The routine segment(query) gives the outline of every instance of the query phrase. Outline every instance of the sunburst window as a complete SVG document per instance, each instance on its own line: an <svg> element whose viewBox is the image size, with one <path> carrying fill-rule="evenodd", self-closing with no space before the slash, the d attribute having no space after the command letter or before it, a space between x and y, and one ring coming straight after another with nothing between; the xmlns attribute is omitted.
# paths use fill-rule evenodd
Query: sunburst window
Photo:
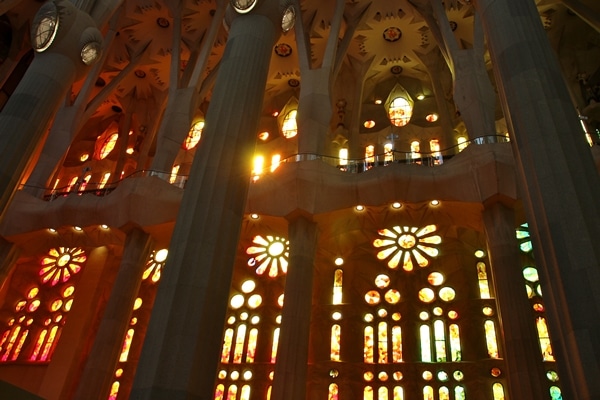
<svg viewBox="0 0 600 400"><path fill-rule="evenodd" d="M48 254L41 261L42 268L40 269L39 274L43 283L50 283L51 286L55 286L58 282L65 282L69 280L71 276L79 272L86 260L86 256L84 250L80 248L73 248L59 247L58 249L54 248L49 250Z"/></svg>
<svg viewBox="0 0 600 400"><path fill-rule="evenodd" d="M287 271L289 252L289 241L284 238L272 236L263 237L258 235L253 238L253 246L248 247L246 253L253 256L248 262L248 266L257 268L255 270L258 275L263 275L266 271L269 277L277 277L280 273L284 275Z"/></svg>
<svg viewBox="0 0 600 400"><path fill-rule="evenodd" d="M160 249L162 250L153 251L149 260L146 265L146 268L141 279L145 280L150 277L152 282L155 283L160 280L162 270L165 264L168 253L168 249Z"/></svg>
<svg viewBox="0 0 600 400"><path fill-rule="evenodd" d="M441 236L432 234L437 230L436 225L428 225L422 228L403 226L395 226L391 229L384 229L377 231L382 238L374 239L373 246L381 249L377 254L377 258L381 260L388 260L387 264L389 268L396 269L401 263L403 269L407 271L412 271L415 265L425 267L429 265L429 257L436 257L440 251L433 245L441 244Z"/></svg>

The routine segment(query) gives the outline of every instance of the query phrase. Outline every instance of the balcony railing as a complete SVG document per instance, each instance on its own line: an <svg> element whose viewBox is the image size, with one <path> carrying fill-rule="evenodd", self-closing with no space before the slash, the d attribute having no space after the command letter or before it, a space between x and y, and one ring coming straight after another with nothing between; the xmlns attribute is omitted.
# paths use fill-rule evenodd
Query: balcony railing
<svg viewBox="0 0 600 400"><path fill-rule="evenodd" d="M500 135L490 135L472 139L467 142L436 152L422 152L418 153L394 150L367 158L359 159L343 159L336 157L313 154L296 154L281 160L280 164L284 163L320 160L342 171L350 173L361 173L376 167L381 167L393 164L411 164L425 166L436 166L441 165L459 151L459 146L467 146L471 144L480 145L479 144L509 142L508 137ZM70 186L58 187L53 189L45 188L44 200L51 201L61 197L77 195L94 195L100 197L106 196L114 190L123 180L136 177L156 176L180 188L184 189L188 179L188 175L173 174L168 172L149 170L139 170L118 181L105 184L91 182L74 184ZM266 167L261 171L253 171L253 181L259 180L260 176L271 171L272 167Z"/></svg>

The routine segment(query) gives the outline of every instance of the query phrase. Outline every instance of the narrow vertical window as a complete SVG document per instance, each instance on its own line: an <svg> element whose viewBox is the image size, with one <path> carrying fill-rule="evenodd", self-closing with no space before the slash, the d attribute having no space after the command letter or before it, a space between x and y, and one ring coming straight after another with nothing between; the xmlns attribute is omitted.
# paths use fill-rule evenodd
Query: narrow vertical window
<svg viewBox="0 0 600 400"><path fill-rule="evenodd" d="M378 363L388 363L388 344L387 323L385 322L380 322L378 325Z"/></svg>
<svg viewBox="0 0 600 400"><path fill-rule="evenodd" d="M338 393L338 385L332 383L332 384L329 385L329 391L328 400L339 400Z"/></svg>
<svg viewBox="0 0 600 400"><path fill-rule="evenodd" d="M111 175L111 173L109 172L105 172L107 173L104 173L98 185L98 189L103 189L107 183Z"/></svg>
<svg viewBox="0 0 600 400"><path fill-rule="evenodd" d="M402 387L398 386L396 386L395 388L394 386L393 397L394 395L393 400L404 400L404 392Z"/></svg>
<svg viewBox="0 0 600 400"><path fill-rule="evenodd" d="M461 386L456 386L454 391L455 393L455 400L466 400L466 396L465 389Z"/></svg>
<svg viewBox="0 0 600 400"><path fill-rule="evenodd" d="M450 400L450 393L447 387L443 386L439 388L439 400Z"/></svg>
<svg viewBox="0 0 600 400"><path fill-rule="evenodd" d="M273 342L271 352L271 363L275 363L277 354L278 344L280 329L281 328L275 328L273 334Z"/></svg>
<svg viewBox="0 0 600 400"><path fill-rule="evenodd" d="M78 178L77 175L70 180L66 190L66 192L70 192L73 188L77 182Z"/></svg>
<svg viewBox="0 0 600 400"><path fill-rule="evenodd" d="M493 395L493 399L496 400L505 400L505 397L503 385L499 383L494 383L492 389Z"/></svg>
<svg viewBox="0 0 600 400"><path fill-rule="evenodd" d="M374 156L374 145L367 145L365 149L365 159L367 163L372 163L375 161Z"/></svg>
<svg viewBox="0 0 600 400"><path fill-rule="evenodd" d="M423 389L423 400L434 400L434 391L432 387L430 386L425 386Z"/></svg>
<svg viewBox="0 0 600 400"><path fill-rule="evenodd" d="M484 324L486 341L487 344L488 354L491 358L498 358L499 356L495 327L494 322L490 320L486 320Z"/></svg>
<svg viewBox="0 0 600 400"><path fill-rule="evenodd" d="M392 334L393 362L395 363L402 362L402 339L401 328L398 326L394 326L392 329Z"/></svg>
<svg viewBox="0 0 600 400"><path fill-rule="evenodd" d="M330 359L333 361L340 361L340 338L341 330L340 325L336 324L332 326L331 335L331 344Z"/></svg>
<svg viewBox="0 0 600 400"><path fill-rule="evenodd" d="M414 160L420 159L421 155L420 154L420 142L415 140L416 141L412 141L410 145L411 147L411 159ZM420 161L417 162L420 163Z"/></svg>
<svg viewBox="0 0 600 400"><path fill-rule="evenodd" d="M431 352L430 333L430 328L426 325L422 325L420 328L421 355L421 361L426 362L432 362Z"/></svg>
<svg viewBox="0 0 600 400"><path fill-rule="evenodd" d="M543 361L555 361L553 354L550 340L547 326L545 318L539 316L536 320L536 325L538 333L541 351L542 353Z"/></svg>
<svg viewBox="0 0 600 400"><path fill-rule="evenodd" d="M237 386L235 385L231 385L228 389L227 395L227 399L225 400L236 400L237 394Z"/></svg>
<svg viewBox="0 0 600 400"><path fill-rule="evenodd" d="M364 362L369 363L374 363L374 331L372 326L366 326L364 332Z"/></svg>
<svg viewBox="0 0 600 400"><path fill-rule="evenodd" d="M348 165L348 150L347 148L343 148L339 150L339 156L338 154L339 160L339 164L340 166L344 166Z"/></svg>
<svg viewBox="0 0 600 400"><path fill-rule="evenodd" d="M249 400L250 398L250 389L251 389L249 385L244 385L242 388L240 398L240 400Z"/></svg>
<svg viewBox="0 0 600 400"><path fill-rule="evenodd" d="M384 161L387 162L393 162L394 158L393 147L393 143L388 143L384 144Z"/></svg>
<svg viewBox="0 0 600 400"><path fill-rule="evenodd" d="M281 159L281 155L280 154L276 154L272 156L271 163L270 171L273 172L279 167Z"/></svg>
<svg viewBox="0 0 600 400"><path fill-rule="evenodd" d="M246 354L246 363L250 363L254 362L256 351L258 332L259 331L255 328L254 328L250 330L248 338L248 344Z"/></svg>
<svg viewBox="0 0 600 400"><path fill-rule="evenodd" d="M443 158L440 150L440 146L439 139L431 139L430 142L430 149L432 153L433 163L435 165L441 165L443 162Z"/></svg>
<svg viewBox="0 0 600 400"><path fill-rule="evenodd" d="M458 149L459 152L463 151L468 145L467 139L463 136L459 136L457 139Z"/></svg>
<svg viewBox="0 0 600 400"><path fill-rule="evenodd" d="M446 354L446 350L445 329L444 322L440 320L436 320L434 323L434 338L435 342L436 362L446 362L447 357Z"/></svg>
<svg viewBox="0 0 600 400"><path fill-rule="evenodd" d="M172 168L171 174L169 179L169 183L174 184L177 180L180 167L180 165L174 165Z"/></svg>
<svg viewBox="0 0 600 400"><path fill-rule="evenodd" d="M388 400L388 389L385 387L383 386L379 388L378 393L378 400Z"/></svg>
<svg viewBox="0 0 600 400"><path fill-rule="evenodd" d="M244 346L246 331L246 325L242 324L238 326L235 343L234 352L234 356L233 363L241 363L242 361L243 348Z"/></svg>
<svg viewBox="0 0 600 400"><path fill-rule="evenodd" d="M215 395L214 399L217 400L223 400L224 392L224 385L222 384L218 384L215 391Z"/></svg>
<svg viewBox="0 0 600 400"><path fill-rule="evenodd" d="M366 386L364 389L363 400L373 400L373 388L370 386Z"/></svg>
<svg viewBox="0 0 600 400"><path fill-rule="evenodd" d="M451 354L451 358L453 362L460 361L462 360L460 339L459 328L457 324L452 324L449 326L450 346Z"/></svg>
<svg viewBox="0 0 600 400"><path fill-rule="evenodd" d="M486 265L484 262L478 261L476 267L477 265L478 284L479 282L480 297L483 299L487 299L491 298L490 294L489 285L487 277Z"/></svg>
<svg viewBox="0 0 600 400"><path fill-rule="evenodd" d="M230 328L228 328L225 332L224 339L223 348L222 346L221 362L225 363L229 362L232 345L234 330Z"/></svg>
<svg viewBox="0 0 600 400"><path fill-rule="evenodd" d="M134 329L129 329L127 332L123 342L121 354L119 360L121 362L126 362L128 358L130 348L133 338L135 331Z"/></svg>
<svg viewBox="0 0 600 400"><path fill-rule="evenodd" d="M297 120L296 122L297 114L297 110L291 109L286 115L283 121L282 129L282 133L285 138L289 139L295 137L297 134Z"/></svg>
<svg viewBox="0 0 600 400"><path fill-rule="evenodd" d="M116 400L119 391L120 385L119 381L114 381L112 385L111 384L111 389L109 395L108 400Z"/></svg>
<svg viewBox="0 0 600 400"><path fill-rule="evenodd" d="M342 291L343 271L340 269L336 269L334 274L333 297L333 303L334 305L338 305L342 303Z"/></svg>

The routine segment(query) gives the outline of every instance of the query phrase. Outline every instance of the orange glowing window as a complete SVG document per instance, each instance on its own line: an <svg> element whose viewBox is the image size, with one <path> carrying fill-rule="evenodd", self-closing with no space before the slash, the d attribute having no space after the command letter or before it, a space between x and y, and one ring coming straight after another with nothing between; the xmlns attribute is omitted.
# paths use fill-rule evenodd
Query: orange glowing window
<svg viewBox="0 0 600 400"><path fill-rule="evenodd" d="M184 141L183 146L184 150L189 150L195 147L200 141L202 132L204 128L204 121L199 121L193 124Z"/></svg>
<svg viewBox="0 0 600 400"><path fill-rule="evenodd" d="M248 266L255 268L256 275L263 275L266 271L268 276L274 278L281 274L285 274L287 271L289 252L289 241L281 237L269 236L263 237L259 235L252 240L254 245L247 248L246 253L253 256L248 260Z"/></svg>
<svg viewBox="0 0 600 400"><path fill-rule="evenodd" d="M72 248L60 247L51 249L41 262L42 267L39 272L42 282L43 283L50 283L50 285L54 286L59 282L65 282L69 280L73 274L78 273L81 269L87 258L82 248Z"/></svg>
<svg viewBox="0 0 600 400"><path fill-rule="evenodd" d="M95 156L96 154L96 159L101 160L106 158L114 149L116 145L118 138L118 132L114 132L110 134L104 134L99 137L96 143L96 149Z"/></svg>

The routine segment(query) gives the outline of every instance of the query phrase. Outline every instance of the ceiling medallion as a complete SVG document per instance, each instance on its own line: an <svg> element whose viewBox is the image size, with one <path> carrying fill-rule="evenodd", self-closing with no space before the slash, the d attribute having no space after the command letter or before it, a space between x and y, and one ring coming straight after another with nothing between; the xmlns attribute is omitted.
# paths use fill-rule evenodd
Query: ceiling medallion
<svg viewBox="0 0 600 400"><path fill-rule="evenodd" d="M390 67L390 69L391 73L395 75L401 74L403 72L403 68L401 66L397 65Z"/></svg>
<svg viewBox="0 0 600 400"><path fill-rule="evenodd" d="M383 33L383 37L386 41L390 42L394 42L400 39L402 35L402 33L400 29L396 27L390 27L386 29L385 29Z"/></svg>
<svg viewBox="0 0 600 400"><path fill-rule="evenodd" d="M274 50L277 55L281 57L286 57L292 54L292 50L291 46L285 43L280 43L275 46Z"/></svg>
<svg viewBox="0 0 600 400"><path fill-rule="evenodd" d="M300 85L300 81L297 79L289 79L288 81L288 85L291 87L298 87Z"/></svg>

